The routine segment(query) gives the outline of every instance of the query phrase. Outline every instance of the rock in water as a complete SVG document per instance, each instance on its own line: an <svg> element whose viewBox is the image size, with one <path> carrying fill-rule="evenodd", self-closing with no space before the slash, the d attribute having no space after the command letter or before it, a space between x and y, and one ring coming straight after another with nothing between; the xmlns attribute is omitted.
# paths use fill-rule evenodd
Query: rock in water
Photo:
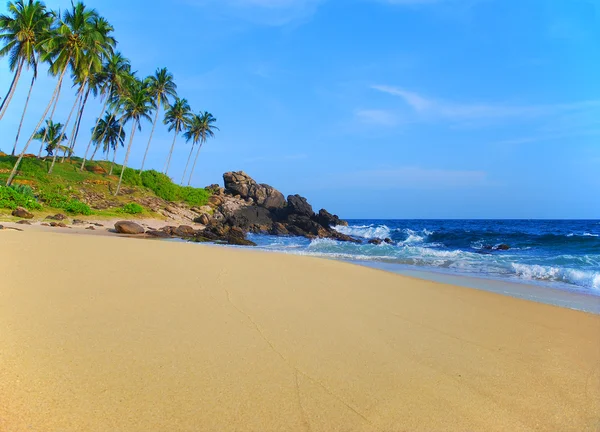
<svg viewBox="0 0 600 432"><path fill-rule="evenodd" d="M115 229L118 233L135 235L142 234L145 232L144 228L138 224L130 221L120 221L115 224Z"/></svg>
<svg viewBox="0 0 600 432"><path fill-rule="evenodd" d="M233 227L229 232L227 238L227 243L231 245L252 246L257 246L256 243L246 239L244 231L237 227Z"/></svg>
<svg viewBox="0 0 600 432"><path fill-rule="evenodd" d="M317 221L322 225L327 228L332 228L336 226L343 225L347 226L347 222L341 220L337 215L333 215L326 210L322 209L318 212Z"/></svg>
<svg viewBox="0 0 600 432"><path fill-rule="evenodd" d="M511 247L509 245L505 244L500 244L494 249L501 251L507 251L511 249Z"/></svg>
<svg viewBox="0 0 600 432"><path fill-rule="evenodd" d="M18 217L24 219L31 219L35 216L23 207L18 207L12 212L12 216Z"/></svg>
<svg viewBox="0 0 600 432"><path fill-rule="evenodd" d="M298 195L289 195L288 198L288 210L291 214L295 214L311 218L315 215L311 205L307 201L307 199Z"/></svg>

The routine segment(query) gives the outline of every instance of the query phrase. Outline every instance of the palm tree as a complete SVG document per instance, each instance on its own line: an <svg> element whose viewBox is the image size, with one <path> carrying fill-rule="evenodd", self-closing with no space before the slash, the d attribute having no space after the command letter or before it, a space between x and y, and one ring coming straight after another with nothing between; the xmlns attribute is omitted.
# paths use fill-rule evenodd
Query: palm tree
<svg viewBox="0 0 600 432"><path fill-rule="evenodd" d="M14 75L6 97L2 101L0 105L0 120L7 109L14 94L24 66L33 68L34 76L31 87L35 79L37 71L37 59L40 42L48 31L53 20L53 13L46 10L45 6L39 1L30 0L26 2L22 0L18 0L8 4L8 15L0 15L0 39L6 43L0 50L0 57L9 55L9 66Z"/></svg>
<svg viewBox="0 0 600 432"><path fill-rule="evenodd" d="M0 57L10 55L10 69L16 72L8 96L3 100L3 105L0 109L0 120L6 110L14 92L24 64L33 71L32 79L19 125L14 145L11 154L14 155L33 88L37 75L38 58L42 50L41 42L50 29L54 16L52 12L47 10L41 2L30 0L25 4L22 0L8 5L11 16L4 15L0 16L0 40L6 41L6 45L0 50Z"/></svg>
<svg viewBox="0 0 600 432"><path fill-rule="evenodd" d="M81 62L85 57L86 50L98 36L93 23L98 16L95 10L86 8L83 3L79 2L72 6L72 10L66 11L56 27L47 34L46 40L40 42L45 46L45 52L41 57L43 61L51 61L50 74L59 76L57 84L49 103L35 129L38 130L52 107L49 120L52 121L60 95L65 74L70 66L75 74ZM7 181L8 186L15 177L19 165L36 132L34 132L24 147ZM51 172L55 162L55 156L49 171Z"/></svg>
<svg viewBox="0 0 600 432"><path fill-rule="evenodd" d="M104 152L108 153L111 149L115 149L120 144L123 148L125 139L125 133L123 130L119 121L115 119L114 114L106 112L104 119L100 119L97 125L92 130L92 139L95 145L95 149L90 159L93 160L98 149L102 147Z"/></svg>
<svg viewBox="0 0 600 432"><path fill-rule="evenodd" d="M123 105L124 117L124 123L131 121L132 127L125 157L119 181L115 193L115 197L119 193L124 173L126 169L136 128L141 131L141 119L145 119L151 122L152 120L149 114L152 112L153 106L152 99L148 92L148 89L145 83L137 80L132 83L128 96L125 99Z"/></svg>
<svg viewBox="0 0 600 432"><path fill-rule="evenodd" d="M169 98L177 98L177 87L173 80L173 75L168 72L167 68L156 69L155 75L148 77L147 80L149 94L155 101L154 107L156 111L149 140L145 152L140 170L140 175L144 168L145 163L158 119L159 112L161 107L165 110L170 106Z"/></svg>
<svg viewBox="0 0 600 432"><path fill-rule="evenodd" d="M35 139L42 141L42 145L46 144L46 150L49 156L53 155L56 149L56 153L61 150L65 151L69 148L66 146L62 146L61 143L66 140L66 138L63 133L63 125L60 123L55 123L51 121L47 121L46 126L37 131L35 135Z"/></svg>
<svg viewBox="0 0 600 432"><path fill-rule="evenodd" d="M165 171L167 176L177 136L189 122L190 120L191 109L186 99L182 99L176 98L171 107L167 110L165 115L164 124L169 125L168 131L174 131L174 139L166 162Z"/></svg>
<svg viewBox="0 0 600 432"><path fill-rule="evenodd" d="M220 129L212 124L218 120L210 113L205 111L203 114L193 116L192 125L186 134L187 140L192 139L194 143L200 142L189 178L187 186L190 186L193 175L201 148L208 138L214 137L214 131Z"/></svg>
<svg viewBox="0 0 600 432"><path fill-rule="evenodd" d="M100 74L102 83L99 92L105 99L102 109L92 133L92 137L89 142L81 165L80 170L84 168L87 155L92 144L95 133L95 129L98 128L103 115L106 111L108 104L116 95L121 93L131 73L131 68L129 60L125 58L122 54L117 52L111 55L107 60L103 66L103 70ZM115 111L113 110L111 121L114 116Z"/></svg>

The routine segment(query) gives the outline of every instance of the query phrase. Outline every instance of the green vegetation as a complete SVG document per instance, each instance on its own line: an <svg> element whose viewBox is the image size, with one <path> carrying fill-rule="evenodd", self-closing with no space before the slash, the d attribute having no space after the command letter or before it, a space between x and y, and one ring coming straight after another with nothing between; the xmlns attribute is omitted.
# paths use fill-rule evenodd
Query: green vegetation
<svg viewBox="0 0 600 432"><path fill-rule="evenodd" d="M15 156L31 95L38 77L44 68L55 80L55 88L34 130L26 131L19 157L0 161L4 182L7 186L35 180L34 195L55 208L72 208L74 212L84 212L83 207L73 201L81 182L89 180L86 166L98 167L99 163L89 163L88 156L93 144L92 161L100 148L108 159L112 150L112 164L107 172L109 178L116 169L120 176L117 182L108 181L111 193L116 197L124 186L140 188L147 187L142 178L144 166L161 109L164 114L163 122L174 134L163 173L167 175L173 158L178 135L185 133L192 146L182 181L183 185L195 146L199 143L196 161L202 145L214 135L216 119L208 112L194 116L187 100L178 95L173 75L165 68L159 68L152 76L139 77L128 60L118 51L113 26L95 10L78 0L62 11L52 11L40 0L15 0L8 3L7 14L0 16L0 58L7 58L9 70L14 74L5 97L0 98L0 122L8 109L22 104L10 104L22 77L29 74L31 81L14 142L11 155ZM196 205L206 202L208 193L200 189L177 187L162 180L150 179L162 196ZM75 157L83 114L91 96L99 98L103 109L97 114L82 158ZM137 173L127 167L131 151L135 143L135 133L148 123L153 124L141 167ZM65 110L55 110L64 100L71 87L75 92L73 105L68 107L66 119L54 119L55 114ZM25 156L34 139L41 144L36 160ZM115 164L119 147L123 147L129 130L128 144L121 167ZM9 192L4 192L6 204L18 201L19 197L8 198ZM44 148L51 159L47 162L41 158ZM187 185L191 182L196 163L194 163ZM57 191L56 187L66 187L66 191Z"/></svg>
<svg viewBox="0 0 600 432"><path fill-rule="evenodd" d="M142 206L136 203L129 203L125 205L124 205L121 210L123 213L132 214L132 215L139 214L143 213L144 209Z"/></svg>
<svg viewBox="0 0 600 432"><path fill-rule="evenodd" d="M182 187L173 183L170 178L163 174L153 170L140 172L129 167L124 170L122 178L122 187L126 189L126 193L115 197L114 191L118 185L119 177L122 169L121 165L114 165L115 175L108 175L111 162L89 162L85 171L79 171L81 159L75 158L62 164L56 163L53 175L49 176L46 171L51 163L51 159L46 160L33 157L23 158L16 183L9 187L0 186L0 215L3 209L12 210L19 206L32 210L39 210L51 213L60 211L74 215L90 215L112 217L122 214L137 215L144 214L151 217L155 214L144 206L148 201L157 200L157 205L161 206L163 201L185 203L191 206L201 206L207 204L212 193L202 188ZM0 156L0 184L5 181L16 157L10 156Z"/></svg>

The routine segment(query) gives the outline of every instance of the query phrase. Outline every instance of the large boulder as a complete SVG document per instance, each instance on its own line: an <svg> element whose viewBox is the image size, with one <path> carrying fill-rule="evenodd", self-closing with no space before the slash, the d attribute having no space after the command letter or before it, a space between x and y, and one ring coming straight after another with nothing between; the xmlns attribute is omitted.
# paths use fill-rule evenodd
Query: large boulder
<svg viewBox="0 0 600 432"><path fill-rule="evenodd" d="M318 214L316 218L317 222L318 222L322 225L327 228L331 228L342 225L347 227L348 223L340 219L337 215L333 215L326 210L325 209L321 209Z"/></svg>
<svg viewBox="0 0 600 432"><path fill-rule="evenodd" d="M66 219L67 218L66 215L59 213L53 216L47 216L46 219L49 220L62 221Z"/></svg>
<svg viewBox="0 0 600 432"><path fill-rule="evenodd" d="M246 231L260 232L264 231L265 232L271 230L273 223L273 217L270 211L266 208L255 206L248 206L246 207L242 207L237 210L228 216L227 223L231 226L240 228Z"/></svg>
<svg viewBox="0 0 600 432"><path fill-rule="evenodd" d="M178 236L179 237L193 237L196 233L196 231L190 226L185 225L181 225L173 230L174 235Z"/></svg>
<svg viewBox="0 0 600 432"><path fill-rule="evenodd" d="M136 223L129 221L120 221L115 224L115 230L119 233L124 234L137 235L142 234L146 231L142 226Z"/></svg>
<svg viewBox="0 0 600 432"><path fill-rule="evenodd" d="M31 219L35 216L30 212L22 207L18 207L12 212L12 216L18 217L24 219Z"/></svg>
<svg viewBox="0 0 600 432"><path fill-rule="evenodd" d="M310 218L314 216L314 212L311 205L307 201L307 199L298 195L289 195L288 198L288 213L293 214L304 216L306 216Z"/></svg>
<svg viewBox="0 0 600 432"><path fill-rule="evenodd" d="M250 199L259 206L269 209L279 209L284 207L286 203L283 194L276 189L266 184L259 184L242 170L238 172L228 172L223 175L225 187L225 191L234 196L238 195L245 200Z"/></svg>
<svg viewBox="0 0 600 432"><path fill-rule="evenodd" d="M252 246L257 246L256 243L246 239L244 231L239 228L234 227L229 231L227 238L227 243L231 245Z"/></svg>

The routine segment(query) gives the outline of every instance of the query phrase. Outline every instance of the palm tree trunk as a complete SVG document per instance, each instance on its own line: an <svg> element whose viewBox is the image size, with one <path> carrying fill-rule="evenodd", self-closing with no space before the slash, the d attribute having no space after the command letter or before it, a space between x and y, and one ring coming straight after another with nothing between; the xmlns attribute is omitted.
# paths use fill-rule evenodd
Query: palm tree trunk
<svg viewBox="0 0 600 432"><path fill-rule="evenodd" d="M94 138L96 132L100 121L105 111L108 104L109 98L107 94L100 116L98 118L94 128L89 142L80 168L81 172L84 168L87 156L88 153ZM113 115L111 115L110 120L111 121L112 121Z"/></svg>
<svg viewBox="0 0 600 432"><path fill-rule="evenodd" d="M120 190L124 173L126 169L131 149L134 136L135 132L135 127L137 122L134 119L132 122L132 130L130 136L130 140L127 149L124 162L115 194L115 196L117 196Z"/></svg>
<svg viewBox="0 0 600 432"><path fill-rule="evenodd" d="M192 179L193 174L195 170L196 165L200 151L204 142L204 140L202 140L197 150L196 156L190 174L187 186L190 186Z"/></svg>
<svg viewBox="0 0 600 432"><path fill-rule="evenodd" d="M69 162L71 159L71 157L74 153L74 149L81 125L82 119L91 89L90 89L88 85L88 89L82 102L79 113L76 123L76 128L72 135L72 139L70 147L71 151L69 154Z"/></svg>
<svg viewBox="0 0 600 432"><path fill-rule="evenodd" d="M28 106L33 88L36 78L36 77L35 73L34 73L26 101L25 106L23 110L21 118L17 132L14 146L12 151L11 156L15 156L16 149L20 135L24 119Z"/></svg>
<svg viewBox="0 0 600 432"><path fill-rule="evenodd" d="M192 146L192 147L189 155L187 161L184 172L182 178L181 183L182 187L185 179L185 178L193 152L195 143L193 141Z"/></svg>
<svg viewBox="0 0 600 432"><path fill-rule="evenodd" d="M152 140L159 114L160 108L161 99L160 94L157 99L157 107L154 121L153 122L151 133L149 139L143 159L140 170L139 174L141 175L142 172L144 168L146 159L149 151L150 145Z"/></svg>
<svg viewBox="0 0 600 432"><path fill-rule="evenodd" d="M21 60L18 65L12 82L6 97L5 97L0 105L0 121L5 113L16 90L17 85L23 68L24 60Z"/></svg>
<svg viewBox="0 0 600 432"><path fill-rule="evenodd" d="M174 149L174 145L175 145L178 132L179 131L175 130L175 133L171 148L169 153L165 169L165 175L169 176L168 175L168 172L172 155Z"/></svg>
<svg viewBox="0 0 600 432"><path fill-rule="evenodd" d="M64 78L64 74L65 74L68 66L65 66L65 67L62 74L61 75L61 79L59 79L58 92L57 92L53 107L48 121L52 121L58 102L60 95L60 94L62 87L62 78ZM39 153L38 157L41 156L41 155L43 148L47 135L48 130L46 127L46 130L42 139Z"/></svg>
<svg viewBox="0 0 600 432"><path fill-rule="evenodd" d="M93 152L91 157L90 160L93 161L96 153L99 147L99 145L95 146L94 152Z"/></svg>
<svg viewBox="0 0 600 432"><path fill-rule="evenodd" d="M109 174L109 176L112 175L114 166L115 164L116 157L118 146L119 148L119 141L118 139L115 145L114 153L112 162ZM122 133L123 127L124 125L122 120L121 118L120 125L120 129L118 137L120 137Z"/></svg>
<svg viewBox="0 0 600 432"><path fill-rule="evenodd" d="M80 90L77 95L75 102L72 108L65 124L63 128L63 130L59 138L58 143L62 142L64 138L66 130L70 122L72 116L79 100L81 96L82 91ZM54 152L53 159L51 165L49 169L48 174L51 174L53 170L56 160L58 152Z"/></svg>
<svg viewBox="0 0 600 432"><path fill-rule="evenodd" d="M34 130L19 156L7 180L6 186L10 186L15 176L16 176L17 170L29 146L33 140L36 134L44 120L53 103L58 100L63 79L67 69L67 67L65 67L62 72L52 97L43 115ZM42 142L45 140L45 136Z"/></svg>
<svg viewBox="0 0 600 432"><path fill-rule="evenodd" d="M71 139L74 135L77 127L77 116L76 116L71 135ZM81 90L81 95L78 97L79 101L79 107L78 111L80 111L82 106L83 100L82 95L83 97L83 93ZM71 150L71 144L72 142L70 139L66 147L69 148L69 156L70 158ZM66 157L66 153L64 153L62 158L60 163L64 163ZM66 124L64 130L62 131L66 132ZM76 103L77 105L77 101L76 99Z"/></svg>

